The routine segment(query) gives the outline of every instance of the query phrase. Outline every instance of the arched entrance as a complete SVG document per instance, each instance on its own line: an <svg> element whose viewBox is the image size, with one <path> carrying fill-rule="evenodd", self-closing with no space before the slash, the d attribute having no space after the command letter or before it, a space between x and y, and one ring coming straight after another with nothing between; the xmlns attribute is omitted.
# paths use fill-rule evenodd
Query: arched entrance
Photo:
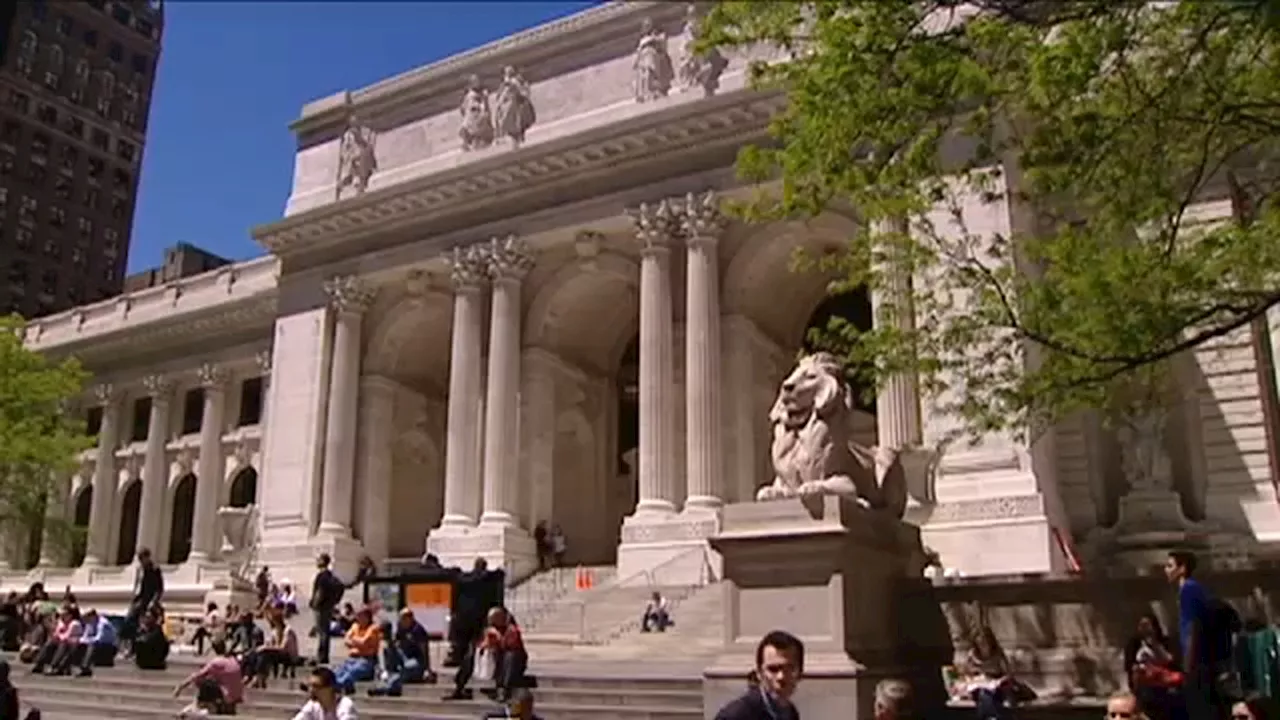
<svg viewBox="0 0 1280 720"><path fill-rule="evenodd" d="M863 287L825 297L810 316L806 325L802 349L807 353L830 349L829 344L822 342L839 331L843 324L851 325L859 331L870 331L873 321L873 310L869 292ZM870 413L875 413L875 398L857 388L855 383L854 402L857 409ZM851 379L860 374L851 368L850 373Z"/></svg>
<svg viewBox="0 0 1280 720"><path fill-rule="evenodd" d="M137 549L137 536L139 521L142 481L138 479L131 479L121 495L121 504L119 532L117 544L115 564L120 565L127 565L132 563Z"/></svg>
<svg viewBox="0 0 1280 720"><path fill-rule="evenodd" d="M232 507L241 508L256 504L258 478L256 470L251 466L247 466L236 472L232 480L230 487L228 504Z"/></svg>
<svg viewBox="0 0 1280 720"><path fill-rule="evenodd" d="M71 567L77 567L83 563L86 551L87 532L92 504L93 488L91 484L87 484L76 493L73 503L72 522L74 533L71 544Z"/></svg>
<svg viewBox="0 0 1280 720"><path fill-rule="evenodd" d="M172 506L173 510L167 557L167 563L174 564L185 562L189 557L192 547L192 537L197 479L195 475L188 473L178 480L173 490Z"/></svg>

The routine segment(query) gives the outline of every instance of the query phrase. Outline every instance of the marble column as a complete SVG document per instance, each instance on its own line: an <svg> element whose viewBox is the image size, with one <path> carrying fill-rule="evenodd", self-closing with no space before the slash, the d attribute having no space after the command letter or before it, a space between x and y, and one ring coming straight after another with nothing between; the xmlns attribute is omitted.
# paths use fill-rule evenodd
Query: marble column
<svg viewBox="0 0 1280 720"><path fill-rule="evenodd" d="M487 392L485 407L484 466L483 525L513 526L518 524L516 501L519 492L515 485L518 477L520 364L521 360L521 281L533 266L533 257L516 237L492 240L488 247L488 270L492 285Z"/></svg>
<svg viewBox="0 0 1280 720"><path fill-rule="evenodd" d="M666 200L654 205L642 205L635 217L637 237L641 243L639 360L639 486L637 514L669 514L675 511L676 490L674 432L673 342L672 287L670 271L670 244L679 232L677 213Z"/></svg>
<svg viewBox="0 0 1280 720"><path fill-rule="evenodd" d="M96 401L102 409L102 418L100 422L93 474L89 524L86 540L86 549L83 566L96 567L106 564L112 519L118 482L116 471L115 451L119 438L119 428L121 417L121 398L109 383L96 386L94 392Z"/></svg>
<svg viewBox="0 0 1280 720"><path fill-rule="evenodd" d="M137 541L137 550L148 549L157 557L161 557L159 546L163 522L167 519L163 512L164 502L169 480L169 466L166 447L169 438L173 385L172 381L161 375L152 375L143 379L144 386L151 399L140 502Z"/></svg>
<svg viewBox="0 0 1280 720"><path fill-rule="evenodd" d="M381 376L366 375L360 379L359 442L360 463L357 473L362 495L360 499L360 533L365 551L373 557L386 557L389 551L389 529L394 458L397 431L394 414L397 384Z"/></svg>
<svg viewBox="0 0 1280 720"><path fill-rule="evenodd" d="M332 356L329 383L322 493L321 519L318 530L322 534L334 537L350 538L360 371L360 354L362 319L374 299L375 291L357 276L337 276L327 281L324 286L334 313Z"/></svg>
<svg viewBox="0 0 1280 720"><path fill-rule="evenodd" d="M917 378L914 372L899 372L885 378L877 398L876 425L878 445L897 450L920 447L923 441ZM910 270L893 256L891 243L888 256L881 269L883 284L872 293L875 323L888 323L891 327L906 332L914 331L915 321L913 309ZM879 234L903 235L910 230L905 220L886 220L877 224L875 231Z"/></svg>
<svg viewBox="0 0 1280 720"><path fill-rule="evenodd" d="M685 402L686 467L687 485L686 511L717 510L722 506L724 497L721 410L721 336L717 247L723 221L715 194L709 193L702 196L689 195L683 208L682 229L688 246L686 257Z"/></svg>
<svg viewBox="0 0 1280 720"><path fill-rule="evenodd" d="M222 493L225 471L225 458L222 446L222 437L225 426L227 373L223 368L212 364L204 364L197 370L197 378L203 389L203 410L202 414L192 529L192 549L188 561L199 562L211 560L222 545L216 516Z"/></svg>
<svg viewBox="0 0 1280 720"><path fill-rule="evenodd" d="M272 367L272 350L264 350L256 354L256 361L261 381L260 405L261 409L259 421L259 425L265 429L268 425L271 373Z"/></svg>
<svg viewBox="0 0 1280 720"><path fill-rule="evenodd" d="M488 271L484 256L475 246L464 248L455 248L449 258L454 289L454 303L447 416L445 463L445 504L441 527L465 527L475 525L476 518L471 499L480 483L479 462L476 451L480 438L480 425L483 311L483 290Z"/></svg>
<svg viewBox="0 0 1280 720"><path fill-rule="evenodd" d="M525 351L522 362L521 453L520 482L524 492L522 510L526 528L534 528L539 521L551 522L554 505L554 465L557 405L554 361L545 349L531 348Z"/></svg>

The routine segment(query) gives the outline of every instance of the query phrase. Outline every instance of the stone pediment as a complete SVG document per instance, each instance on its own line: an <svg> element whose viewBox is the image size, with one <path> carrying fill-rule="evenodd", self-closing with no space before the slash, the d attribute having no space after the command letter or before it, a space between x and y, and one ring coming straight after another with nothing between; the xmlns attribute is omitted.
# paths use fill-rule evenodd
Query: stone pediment
<svg viewBox="0 0 1280 720"><path fill-rule="evenodd" d="M111 356L123 353L151 352L196 340L207 341L218 335L238 332L275 318L278 260L269 256L227 266L160 286L126 294L34 320L25 329L25 342L32 350L82 356Z"/></svg>

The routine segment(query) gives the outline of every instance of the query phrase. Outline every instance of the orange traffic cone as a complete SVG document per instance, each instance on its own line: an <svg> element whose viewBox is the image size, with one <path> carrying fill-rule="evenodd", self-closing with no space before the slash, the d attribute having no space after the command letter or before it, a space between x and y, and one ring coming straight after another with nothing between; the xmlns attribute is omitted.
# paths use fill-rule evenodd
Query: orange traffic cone
<svg viewBox="0 0 1280 720"><path fill-rule="evenodd" d="M580 591L587 589L586 580L586 576L585 569L581 566L577 566L575 574L575 589Z"/></svg>
<svg viewBox="0 0 1280 720"><path fill-rule="evenodd" d="M584 569L585 589L591 590L594 586L594 573L589 569Z"/></svg>

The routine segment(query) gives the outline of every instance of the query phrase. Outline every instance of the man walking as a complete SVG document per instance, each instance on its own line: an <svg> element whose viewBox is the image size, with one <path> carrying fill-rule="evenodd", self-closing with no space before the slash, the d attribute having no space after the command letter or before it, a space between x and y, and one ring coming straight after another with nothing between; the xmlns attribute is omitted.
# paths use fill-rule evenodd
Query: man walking
<svg viewBox="0 0 1280 720"><path fill-rule="evenodd" d="M119 634L120 641L127 641L131 644L137 633L141 618L162 600L164 591L163 573L153 561L151 551L145 547L138 550L136 557L138 564L135 576L134 594Z"/></svg>
<svg viewBox="0 0 1280 720"><path fill-rule="evenodd" d="M1211 720L1221 715L1218 708L1225 707L1226 698L1218 698L1218 681L1225 664L1230 661L1232 639L1226 616L1233 613L1194 578L1197 562L1195 555L1186 551L1171 551L1164 567L1167 579L1178 587L1179 632L1185 675L1182 691L1189 720Z"/></svg>
<svg viewBox="0 0 1280 720"><path fill-rule="evenodd" d="M324 665L329 663L330 655L331 627L335 610L341 601L345 591L361 581L366 576L363 572L350 584L343 582L331 569L332 559L327 553L321 553L316 560L317 573L314 578L309 604L314 616L314 632L317 639L316 663Z"/></svg>

